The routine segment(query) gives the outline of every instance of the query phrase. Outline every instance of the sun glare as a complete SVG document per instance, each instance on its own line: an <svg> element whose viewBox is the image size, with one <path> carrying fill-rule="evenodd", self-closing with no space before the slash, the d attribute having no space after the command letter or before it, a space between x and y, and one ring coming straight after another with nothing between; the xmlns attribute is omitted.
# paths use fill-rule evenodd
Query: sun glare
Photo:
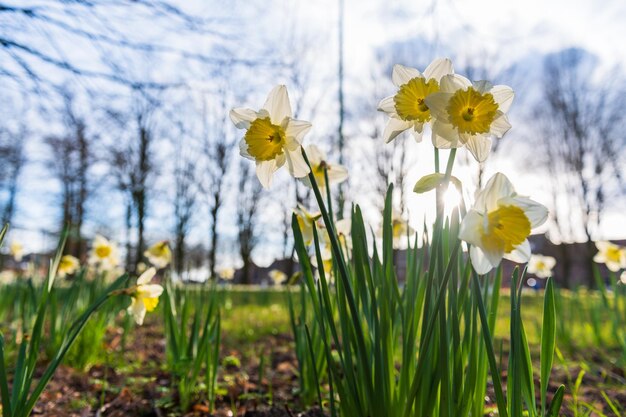
<svg viewBox="0 0 626 417"><path fill-rule="evenodd" d="M444 195L445 214L449 216L455 208L459 206L461 202L461 197L457 190L454 186L450 186Z"/></svg>

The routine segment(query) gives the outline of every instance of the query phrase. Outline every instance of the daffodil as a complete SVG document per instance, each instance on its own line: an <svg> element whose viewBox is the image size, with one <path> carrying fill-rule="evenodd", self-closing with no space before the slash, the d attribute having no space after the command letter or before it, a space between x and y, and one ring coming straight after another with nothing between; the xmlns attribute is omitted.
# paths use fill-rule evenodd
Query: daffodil
<svg viewBox="0 0 626 417"><path fill-rule="evenodd" d="M530 258L528 265L528 272L535 275L539 278L548 278L552 276L552 270L556 264L556 258L549 256L538 255L533 254Z"/></svg>
<svg viewBox="0 0 626 417"><path fill-rule="evenodd" d="M116 245L100 235L96 235L92 244L92 249L89 258L89 264L93 265L103 270L110 270L115 268L119 263L118 249Z"/></svg>
<svg viewBox="0 0 626 417"><path fill-rule="evenodd" d="M416 232L414 230L403 217L401 212L396 209L392 209L392 244L394 249L401 249L406 245L408 237ZM383 235L383 226L381 225L377 232L377 236L382 237Z"/></svg>
<svg viewBox="0 0 626 417"><path fill-rule="evenodd" d="M416 69L397 64L393 67L392 80L398 91L392 96L384 98L378 105L378 110L387 113L390 117L383 134L385 142L389 142L402 133L410 129L412 134L417 142L421 142L424 125L431 121L431 112L426 100L429 96L439 91L441 78L446 75L453 74L453 67L450 59L436 59L426 68L423 74Z"/></svg>
<svg viewBox="0 0 626 417"><path fill-rule="evenodd" d="M11 256L13 257L16 262L21 262L22 259L24 254L24 250L23 246L19 241L15 240L13 240L9 248Z"/></svg>
<svg viewBox="0 0 626 417"><path fill-rule="evenodd" d="M218 276L223 280L228 281L234 279L235 273L235 272L234 268L229 267L225 267L220 269L217 271Z"/></svg>
<svg viewBox="0 0 626 417"><path fill-rule="evenodd" d="M162 241L157 243L145 251L144 255L148 260L155 268L160 269L164 268L171 262L172 254L167 241Z"/></svg>
<svg viewBox="0 0 626 417"><path fill-rule="evenodd" d="M513 101L514 93L510 87L503 85L493 85L487 81L471 82L463 76L454 74L444 76L440 82L440 90L428 96L425 100L434 118L432 125L434 145L438 148L456 148L464 146L470 151L477 161L482 162L488 157L491 147L491 136L501 138L511 127L506 115Z"/></svg>
<svg viewBox="0 0 626 417"><path fill-rule="evenodd" d="M306 133L310 130L311 126L309 122L293 119L287 90L284 85L278 85L269 94L263 108L258 111L242 108L236 108L230 111L230 117L237 128L247 130L239 145L241 155L256 162L256 174L264 188L270 188L273 174L286 163L289 171L296 178L301 178L307 175L310 170L303 157L301 149L301 143Z"/></svg>
<svg viewBox="0 0 626 417"><path fill-rule="evenodd" d="M326 154L313 144L306 147L306 154L310 164L316 183L321 190L325 190L326 186L326 174L330 184L338 184L348 179L348 170L344 166L336 164L331 164L327 161ZM311 182L307 175L300 180L309 187L312 187Z"/></svg>
<svg viewBox="0 0 626 417"><path fill-rule="evenodd" d="M268 274L268 275L274 284L275 285L277 286L283 283L287 280L287 275L283 272L279 270L275 269L272 269Z"/></svg>
<svg viewBox="0 0 626 417"><path fill-rule="evenodd" d="M619 246L607 241L599 241L595 243L598 251L593 260L597 263L604 263L610 271L615 272L619 271L621 269L626 269L626 248Z"/></svg>
<svg viewBox="0 0 626 417"><path fill-rule="evenodd" d="M79 269L80 265L79 260L75 257L71 255L64 255L60 260L58 268L57 274L61 279L67 275L71 275L75 273Z"/></svg>
<svg viewBox="0 0 626 417"><path fill-rule="evenodd" d="M137 285L131 289L131 294L132 300L131 304L128 308L128 312L132 314L137 324L142 326L146 312L150 312L155 310L158 304L158 300L163 291L163 286L156 284L150 284L150 282L156 274L156 269L152 267L143 272L137 281Z"/></svg>
<svg viewBox="0 0 626 417"><path fill-rule="evenodd" d="M625 285L626 285L626 271L624 271L620 276L620 282Z"/></svg>
<svg viewBox="0 0 626 417"><path fill-rule="evenodd" d="M302 204L298 204L296 208L292 210L296 216L303 238L304 242L307 246L311 244L313 240L313 226L316 221L321 217L321 213L312 213L308 212L306 208Z"/></svg>
<svg viewBox="0 0 626 417"><path fill-rule="evenodd" d="M472 209L468 211L461 224L459 238L470 244L470 257L474 268L478 274L485 274L500 264L503 257L520 263L528 262L531 254L530 245L527 239L533 229L544 223L547 219L548 211L546 207L528 198L517 194L512 184L504 174L497 173L489 180L484 189L477 193L476 200Z"/></svg>

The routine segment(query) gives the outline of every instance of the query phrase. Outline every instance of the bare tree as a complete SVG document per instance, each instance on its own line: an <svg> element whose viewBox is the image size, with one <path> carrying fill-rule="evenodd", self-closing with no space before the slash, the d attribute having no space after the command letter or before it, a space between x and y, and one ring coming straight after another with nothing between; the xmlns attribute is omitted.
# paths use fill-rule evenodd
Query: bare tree
<svg viewBox="0 0 626 417"><path fill-rule="evenodd" d="M262 188L256 177L253 164L252 166L249 161L242 160L240 163L240 169L237 200L237 218L239 245L239 251L243 264L241 282L247 284L251 282L250 269L252 262L252 253L258 241L258 217L259 211L262 207Z"/></svg>
<svg viewBox="0 0 626 417"><path fill-rule="evenodd" d="M24 150L27 135L26 126L22 125L16 128L6 127L0 128L0 193L4 196L1 208L0 209L2 225L12 222L15 212L19 181L20 174L26 162Z"/></svg>
<svg viewBox="0 0 626 417"><path fill-rule="evenodd" d="M543 96L532 116L538 131L539 145L544 152L543 166L548 174L554 196L552 216L556 238L563 241L574 241L582 238L588 242L587 255L590 259L594 252L592 240L601 238L599 226L607 205L620 199L624 189L624 160L620 151L626 144L626 135L624 131L626 120L623 109L626 104L626 80L618 77L603 78L601 82L593 79L596 58L579 49L569 49L546 57L544 63ZM592 273L589 271L589 284L593 285ZM612 70L613 75L621 72Z"/></svg>
<svg viewBox="0 0 626 417"><path fill-rule="evenodd" d="M91 194L91 180L90 169L94 162L93 143L95 137L89 134L84 118L78 115L74 107L75 102L72 94L66 91L64 98L63 117L67 132L61 136L51 136L44 138L51 152L52 158L49 162L52 170L62 186L61 196L62 206L62 227L69 226L68 242L66 247L69 252L79 256L84 252L84 243L82 239L82 230L86 215L86 203Z"/></svg>
<svg viewBox="0 0 626 417"><path fill-rule="evenodd" d="M179 142L177 145L176 164L174 175L175 185L174 214L175 223L174 230L174 267L179 277L181 277L186 267L186 250L187 238L191 224L193 214L197 201L196 171L195 162L188 154L184 152L185 145Z"/></svg>

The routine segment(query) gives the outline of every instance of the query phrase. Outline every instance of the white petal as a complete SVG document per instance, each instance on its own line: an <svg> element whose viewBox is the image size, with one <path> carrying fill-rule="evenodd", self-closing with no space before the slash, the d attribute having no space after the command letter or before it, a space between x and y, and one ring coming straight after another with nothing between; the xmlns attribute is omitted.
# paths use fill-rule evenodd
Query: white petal
<svg viewBox="0 0 626 417"><path fill-rule="evenodd" d="M346 180L349 176L348 171L344 166L338 165L331 165L327 171L328 178L330 183L335 184L340 183Z"/></svg>
<svg viewBox="0 0 626 417"><path fill-rule="evenodd" d="M445 122L447 122L449 118L447 109L450 98L454 95L451 93L442 92L438 92L428 95L424 100L430 110L431 114L438 120Z"/></svg>
<svg viewBox="0 0 626 417"><path fill-rule="evenodd" d="M386 126L384 131L383 136L385 143L388 143L394 139L399 135L408 129L412 127L412 123L399 119L394 118L390 118Z"/></svg>
<svg viewBox="0 0 626 417"><path fill-rule="evenodd" d="M399 87L404 84L408 83L411 79L423 76L418 70L414 68L408 67L398 64L393 66L392 77L392 81L395 86Z"/></svg>
<svg viewBox="0 0 626 417"><path fill-rule="evenodd" d="M492 211L498 208L498 204L499 200L513 195L515 192L513 185L503 173L497 173L491 177L483 189L477 193L476 200L474 205L479 211L488 212Z"/></svg>
<svg viewBox="0 0 626 417"><path fill-rule="evenodd" d="M396 115L396 111L394 97L396 96L390 96L383 99L379 102L377 110L382 111L391 115Z"/></svg>
<svg viewBox="0 0 626 417"><path fill-rule="evenodd" d="M152 268L149 268L141 274L137 281L137 285L142 285L146 284L152 280L152 279L156 274L156 270L154 267L150 267Z"/></svg>
<svg viewBox="0 0 626 417"><path fill-rule="evenodd" d="M129 312L134 316L135 321L138 325L142 325L145 317L146 312L146 308L145 305L142 300L133 300L133 304L128 308Z"/></svg>
<svg viewBox="0 0 626 417"><path fill-rule="evenodd" d="M291 117L292 113L287 90L286 86L282 85L278 85L272 89L268 96L263 108L268 111L273 124L279 125L287 117Z"/></svg>
<svg viewBox="0 0 626 417"><path fill-rule="evenodd" d="M535 228L543 224L547 220L549 211L545 206L527 197L516 196L502 198L498 204L505 205L513 205L521 208L531 224L531 228Z"/></svg>
<svg viewBox="0 0 626 417"><path fill-rule="evenodd" d="M323 161L327 160L325 153L318 148L317 146L312 144L306 147L306 152L307 158L308 158L311 165L318 165Z"/></svg>
<svg viewBox="0 0 626 417"><path fill-rule="evenodd" d="M302 154L301 149L296 149L298 150L292 151L287 150L285 153L286 158L289 171L294 178L301 178L306 176L310 171L310 169L305 160Z"/></svg>
<svg viewBox="0 0 626 417"><path fill-rule="evenodd" d="M499 138L502 138L506 132L512 128L511 124L510 124L506 115L502 114L500 116L495 118L491 124L490 129L490 133L494 135Z"/></svg>
<svg viewBox="0 0 626 417"><path fill-rule="evenodd" d="M246 158L251 160L255 160L255 158L250 155L248 151L248 145L246 141L242 138L239 144L239 147L240 155Z"/></svg>
<svg viewBox="0 0 626 417"><path fill-rule="evenodd" d="M493 95L494 99L498 105L498 109L504 113L508 112L510 107L513 102L514 96L514 91L509 86L503 85L496 85L491 89L490 93Z"/></svg>
<svg viewBox="0 0 626 417"><path fill-rule="evenodd" d="M462 222L460 226L459 239L467 242L473 245L481 245L481 235L480 233L483 227L484 216L476 210L470 209L467 213Z"/></svg>
<svg viewBox="0 0 626 417"><path fill-rule="evenodd" d="M460 89L464 90L472 86L472 84L469 79L457 74L450 74L441 78L440 83L440 92L453 93Z"/></svg>
<svg viewBox="0 0 626 417"><path fill-rule="evenodd" d="M492 142L489 138L479 135L473 135L466 141L465 145L470 152L478 162L484 162L488 158L491 148Z"/></svg>
<svg viewBox="0 0 626 417"><path fill-rule="evenodd" d="M144 285L140 286L140 290L143 297L148 298L158 298L163 292L163 288L161 285L155 284L147 284L149 285Z"/></svg>
<svg viewBox="0 0 626 417"><path fill-rule="evenodd" d="M278 168L276 160L271 160L269 161L258 161L256 165L256 173L259 180L264 188L268 189L271 185L272 181L272 177L274 173Z"/></svg>
<svg viewBox="0 0 626 417"><path fill-rule="evenodd" d="M311 123L305 121L290 119L285 132L287 136L293 137L299 143L301 143L304 137L312 127Z"/></svg>
<svg viewBox="0 0 626 417"><path fill-rule="evenodd" d="M447 58L438 58L433 61L424 71L424 76L427 80L432 78L439 82L439 81L443 76L454 73L453 66L451 60Z"/></svg>
<svg viewBox="0 0 626 417"><path fill-rule="evenodd" d="M447 123L437 120L432 123L433 139L433 145L438 148L442 149L457 148L463 146L459 139L460 139L458 132L451 124Z"/></svg>
<svg viewBox="0 0 626 417"><path fill-rule="evenodd" d="M554 268L556 264L556 260L554 257L548 256L544 256L546 257L543 257L544 264L545 264L547 269L551 269L550 270Z"/></svg>
<svg viewBox="0 0 626 417"><path fill-rule="evenodd" d="M499 265L499 259L494 265L486 254L481 248L472 245L470 248L470 256L472 265L475 270L479 275L483 275L487 273Z"/></svg>
<svg viewBox="0 0 626 417"><path fill-rule="evenodd" d="M529 261L531 254L531 249L529 241L525 240L522 244L518 245L512 252L504 255L504 259L505 258L514 262L519 263L525 263Z"/></svg>
<svg viewBox="0 0 626 417"><path fill-rule="evenodd" d="M257 114L254 110L243 108L236 108L231 110L229 114L232 122L234 123L237 128L242 129L247 129L252 121L253 121L257 118Z"/></svg>
<svg viewBox="0 0 626 417"><path fill-rule="evenodd" d="M419 143L422 141L423 133L423 123L415 122L413 128L412 130L411 128L411 133L416 142Z"/></svg>
<svg viewBox="0 0 626 417"><path fill-rule="evenodd" d="M479 93L484 94L490 91L493 86L493 84L488 81L484 80L480 80L482 81L476 81L472 84L474 89L479 92Z"/></svg>

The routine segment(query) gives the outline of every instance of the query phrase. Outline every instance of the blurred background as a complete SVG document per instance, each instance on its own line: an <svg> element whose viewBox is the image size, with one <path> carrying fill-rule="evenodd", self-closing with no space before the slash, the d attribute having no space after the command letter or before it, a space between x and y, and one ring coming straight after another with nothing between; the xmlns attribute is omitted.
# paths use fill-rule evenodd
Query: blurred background
<svg viewBox="0 0 626 417"><path fill-rule="evenodd" d="M255 177L253 163L239 157L237 144L242 135L230 122L227 112L233 107L260 108L274 84L288 86L295 117L314 123L304 144L317 144L333 162L341 161L350 169L350 180L336 193L347 214L352 203L361 205L374 231L379 227L384 194L389 182L395 185L394 205L417 231L434 218L433 196L412 194L413 185L421 176L433 171L433 153L428 134L420 145L406 135L385 146L381 138L386 120L376 109L379 100L394 93L390 70L396 62L422 70L436 57L451 57L458 74L512 86L517 95L509 116L514 129L495 143L491 157L480 167L464 149L454 175L463 179L466 199L497 170L507 174L519 191L550 207L550 220L533 239L534 250L557 257L556 277L566 286L590 282L589 264L595 250L592 241L626 239L626 155L622 150L626 144L626 49L623 45L626 2L615 0L598 2L572 1L401 1L365 0L271 1L96 0L0 1L0 217L12 225L8 240L21 242L27 254L51 252L65 223L72 225L68 251L83 258L96 232L121 244L128 270L134 270L146 247L160 240L168 240L173 250L175 269L182 278L204 279L220 268L247 266L243 282L259 280L258 265L268 267L276 260L292 258L291 211L298 201L313 209L310 191L281 170L270 191L263 191Z"/></svg>

